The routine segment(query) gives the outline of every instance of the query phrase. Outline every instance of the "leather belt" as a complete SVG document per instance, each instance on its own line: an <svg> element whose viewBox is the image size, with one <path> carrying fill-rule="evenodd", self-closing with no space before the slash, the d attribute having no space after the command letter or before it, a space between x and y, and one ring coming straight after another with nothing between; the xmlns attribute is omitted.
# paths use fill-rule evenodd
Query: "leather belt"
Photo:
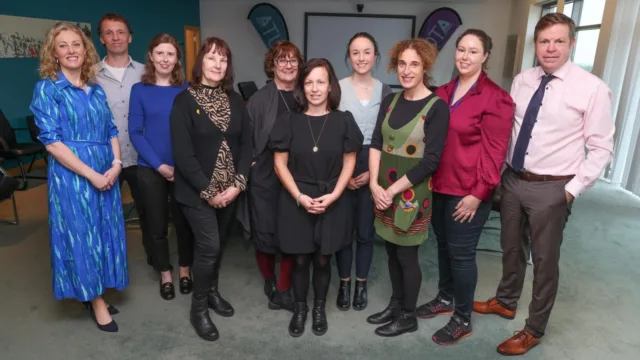
<svg viewBox="0 0 640 360"><path fill-rule="evenodd" d="M524 170L516 172L513 168L509 167L507 168L522 180L531 182L550 181L569 180L573 179L575 175L564 175L560 176L550 175L541 175L532 173Z"/></svg>

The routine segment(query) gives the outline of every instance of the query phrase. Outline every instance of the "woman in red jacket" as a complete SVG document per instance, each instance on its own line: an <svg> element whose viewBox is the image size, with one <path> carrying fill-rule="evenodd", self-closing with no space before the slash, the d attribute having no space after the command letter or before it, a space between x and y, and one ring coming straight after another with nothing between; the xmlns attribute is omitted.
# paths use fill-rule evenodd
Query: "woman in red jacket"
<svg viewBox="0 0 640 360"><path fill-rule="evenodd" d="M433 335L433 341L442 345L450 345L471 334L471 315L477 278L476 249L480 235L491 210L491 195L499 181L510 137L514 112L514 104L509 94L488 78L484 71L492 46L491 38L483 31L470 28L457 39L455 61L459 76L436 90L436 94L448 103L450 111L449 129L439 167L433 176L433 214L432 222L438 245L439 275L439 292L435 299L419 307L416 314L420 318L431 318L437 315L454 314L448 324Z"/></svg>

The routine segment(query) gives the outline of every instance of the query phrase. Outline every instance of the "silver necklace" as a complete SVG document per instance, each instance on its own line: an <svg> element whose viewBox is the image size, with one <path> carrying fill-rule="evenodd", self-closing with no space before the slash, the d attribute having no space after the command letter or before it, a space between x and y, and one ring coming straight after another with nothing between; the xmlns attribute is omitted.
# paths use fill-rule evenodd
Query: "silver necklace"
<svg viewBox="0 0 640 360"><path fill-rule="evenodd" d="M286 107L288 112L291 113L290 109L283 95L281 90L279 88L278 91Z"/></svg>

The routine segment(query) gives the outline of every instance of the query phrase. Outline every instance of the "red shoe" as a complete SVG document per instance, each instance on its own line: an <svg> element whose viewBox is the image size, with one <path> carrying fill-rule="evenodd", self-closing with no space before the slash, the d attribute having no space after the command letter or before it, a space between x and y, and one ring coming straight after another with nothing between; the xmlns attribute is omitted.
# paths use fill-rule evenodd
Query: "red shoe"
<svg viewBox="0 0 640 360"><path fill-rule="evenodd" d="M496 314L502 317L510 320L515 318L516 312L508 309L504 307L498 302L496 298L491 298L486 302L478 302L474 301L473 306L473 310L478 313L487 314Z"/></svg>
<svg viewBox="0 0 640 360"><path fill-rule="evenodd" d="M497 350L500 354L510 356L517 355L521 355L526 353L532 348L540 343L541 339L535 337L531 334L525 330L521 330L523 331L518 332L512 337L501 344L497 348Z"/></svg>

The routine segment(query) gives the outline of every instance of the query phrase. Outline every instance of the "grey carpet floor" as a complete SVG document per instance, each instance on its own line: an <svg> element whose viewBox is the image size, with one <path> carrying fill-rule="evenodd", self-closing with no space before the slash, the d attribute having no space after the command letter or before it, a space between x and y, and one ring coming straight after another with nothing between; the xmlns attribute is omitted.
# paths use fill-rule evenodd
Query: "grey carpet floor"
<svg viewBox="0 0 640 360"><path fill-rule="evenodd" d="M452 347L437 346L431 339L432 334L449 320L445 317L419 321L419 332L389 339L378 338L364 318L386 306L390 292L384 247L376 244L369 284L370 307L363 311L339 312L334 305L338 281L335 266L327 307L329 330L324 337L314 337L309 328L301 338L293 339L286 333L291 314L281 311L269 311L262 290L263 282L256 267L253 254L239 239L232 242L226 251L221 270L221 292L236 307L236 315L230 318L212 317L222 333L219 341L210 344L197 338L188 321L190 298L179 294L174 301L164 301L159 297L157 277L145 263L139 230L134 226L128 227L130 286L122 293L108 292L106 298L122 311L115 317L120 327L120 333L108 334L98 331L86 311L73 301L54 301L52 297L47 221L46 186L39 186L17 195L22 224L18 226L0 224L0 360L47 359L187 360L198 359L439 359L498 359L496 345L523 327L531 294L532 268L527 270L527 279L516 320L509 321L493 316L473 314L473 335ZM543 342L522 359L640 359L640 343L637 324L640 317L640 200L606 184L600 184L576 201L573 214L566 229L561 258L561 282L555 306ZM499 254L478 253L479 276L475 299L486 299L493 295L501 274L501 259ZM435 243L433 237L422 246L420 254L423 277L419 303L430 300L437 292L437 260ZM480 248L499 249L498 231L487 230L481 239ZM10 216L10 202L2 202L0 206L0 217ZM494 218L488 225L500 225Z"/></svg>

